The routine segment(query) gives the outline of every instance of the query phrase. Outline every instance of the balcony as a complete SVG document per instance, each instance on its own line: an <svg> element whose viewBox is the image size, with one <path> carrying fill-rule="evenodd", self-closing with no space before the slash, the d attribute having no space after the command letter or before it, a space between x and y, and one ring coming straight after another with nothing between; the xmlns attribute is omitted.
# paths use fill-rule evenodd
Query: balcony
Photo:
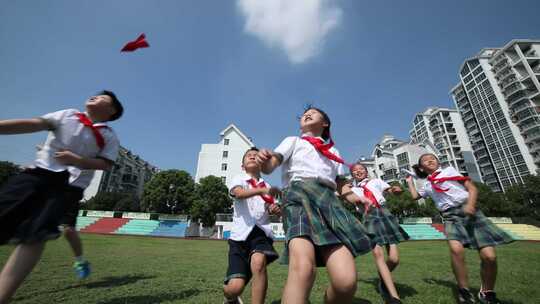
<svg viewBox="0 0 540 304"><path fill-rule="evenodd" d="M511 109L511 110L513 113L515 115L522 111L522 110L530 108L530 102L528 101L526 101L522 103L516 103Z"/></svg>
<svg viewBox="0 0 540 304"><path fill-rule="evenodd" d="M540 124L536 122L532 123L531 123L519 126L521 131L521 132L519 133L524 134L532 130L537 128L540 129Z"/></svg>
<svg viewBox="0 0 540 304"><path fill-rule="evenodd" d="M520 83L513 83L515 84L509 86L504 90L503 91L504 95L508 98L513 95L513 94L525 89L525 87Z"/></svg>
<svg viewBox="0 0 540 304"><path fill-rule="evenodd" d="M507 99L508 104L511 108L513 104L523 99L523 98L527 98L531 91L527 90L520 90L519 93L515 94L514 94L510 97L507 98Z"/></svg>
<svg viewBox="0 0 540 304"><path fill-rule="evenodd" d="M500 82L503 82L508 76L512 75L516 76L515 75L512 69L506 69L506 70L498 74L497 76Z"/></svg>
<svg viewBox="0 0 540 304"><path fill-rule="evenodd" d="M498 62L494 64L492 69L496 74L496 71L501 70L506 66L508 65L508 60L499 60Z"/></svg>
<svg viewBox="0 0 540 304"><path fill-rule="evenodd" d="M534 144L530 149L529 147L529 151L531 154L535 153L539 153L540 151L540 144Z"/></svg>
<svg viewBox="0 0 540 304"><path fill-rule="evenodd" d="M537 153L534 157L533 155L533 160L535 163L536 164L540 164L540 153Z"/></svg>
<svg viewBox="0 0 540 304"><path fill-rule="evenodd" d="M535 50L535 49L532 48L528 50L529 51L524 52L524 56L528 58L534 58L539 57Z"/></svg>
<svg viewBox="0 0 540 304"><path fill-rule="evenodd" d="M539 141L540 139L540 132L535 133L527 134L525 139L525 143L527 144L531 143L535 141Z"/></svg>
<svg viewBox="0 0 540 304"><path fill-rule="evenodd" d="M528 113L526 112L518 117L517 118L516 124L519 124L532 117L536 117L539 115L536 112L530 111Z"/></svg>

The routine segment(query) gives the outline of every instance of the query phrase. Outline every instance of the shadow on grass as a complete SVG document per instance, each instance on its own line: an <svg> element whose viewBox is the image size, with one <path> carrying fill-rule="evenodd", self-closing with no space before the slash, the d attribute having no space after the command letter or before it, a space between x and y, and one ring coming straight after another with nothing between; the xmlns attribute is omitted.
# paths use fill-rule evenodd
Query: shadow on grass
<svg viewBox="0 0 540 304"><path fill-rule="evenodd" d="M136 283L137 281L155 278L157 276L152 276L141 274L136 274L134 275L116 276L112 276L101 278L97 281L92 281L88 282L84 281L81 281L75 284L70 285L63 288L51 290L44 292L34 293L27 295L19 297L15 297L15 300L19 300L40 296L44 294L52 294L69 290L73 289L84 288L92 289L95 288L104 288L117 287L130 284Z"/></svg>
<svg viewBox="0 0 540 304"><path fill-rule="evenodd" d="M178 293L167 293L155 295L146 295L132 296L120 297L98 302L100 304L127 304L125 303L136 304L160 303L166 301L183 300L198 294L201 292L199 289L188 289L182 291Z"/></svg>
<svg viewBox="0 0 540 304"><path fill-rule="evenodd" d="M143 275L138 274L136 275L112 276L104 277L97 281L80 284L81 285L73 287L85 287L90 289L95 288L116 287L136 283L137 281L155 278L157 276L153 276Z"/></svg>
<svg viewBox="0 0 540 304"><path fill-rule="evenodd" d="M456 283L451 281L443 280L432 278L426 278L422 280L427 284L436 285L437 285L448 288L455 298L456 298L456 294L458 288ZM500 303L503 304L524 304L524 303L516 301L510 300L500 300L499 298ZM471 292L475 295L477 295L479 290L474 288L470 288ZM457 299L456 299L456 303L457 303Z"/></svg>
<svg viewBox="0 0 540 304"><path fill-rule="evenodd" d="M408 285L400 283L394 282L394 284L396 288L401 299L403 299L412 296L417 295L418 293L416 289ZM373 286L377 293L378 293L378 286L379 280L375 278L371 279L361 279L357 281L361 282L373 285Z"/></svg>

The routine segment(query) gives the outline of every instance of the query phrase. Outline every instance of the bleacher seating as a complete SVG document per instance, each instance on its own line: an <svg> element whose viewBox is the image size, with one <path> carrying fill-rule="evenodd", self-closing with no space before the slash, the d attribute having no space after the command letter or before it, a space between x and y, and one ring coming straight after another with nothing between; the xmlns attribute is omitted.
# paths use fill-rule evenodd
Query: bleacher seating
<svg viewBox="0 0 540 304"><path fill-rule="evenodd" d="M430 224L401 224L401 226L409 235L411 240L432 240L445 239L445 235L439 231Z"/></svg>
<svg viewBox="0 0 540 304"><path fill-rule="evenodd" d="M162 237L185 237L188 226L188 221L172 220L156 220L100 217L84 216L79 216L77 219L77 230L90 233L105 233L135 235L164 236ZM443 240L446 238L444 232L444 224L401 224L401 227L408 233L412 240ZM497 223L496 225L504 230L517 240L533 240L540 241L540 228L531 225L521 224ZM226 239L230 237L230 231L223 231L223 238Z"/></svg>
<svg viewBox="0 0 540 304"><path fill-rule="evenodd" d="M87 226L80 230L81 232L94 233L112 233L127 223L130 219L116 218L100 218L91 224ZM79 219L81 217L78 217L78 221Z"/></svg>
<svg viewBox="0 0 540 304"><path fill-rule="evenodd" d="M540 228L531 225L521 224L495 224L504 230L511 235L514 239L519 240L533 240L540 241Z"/></svg>

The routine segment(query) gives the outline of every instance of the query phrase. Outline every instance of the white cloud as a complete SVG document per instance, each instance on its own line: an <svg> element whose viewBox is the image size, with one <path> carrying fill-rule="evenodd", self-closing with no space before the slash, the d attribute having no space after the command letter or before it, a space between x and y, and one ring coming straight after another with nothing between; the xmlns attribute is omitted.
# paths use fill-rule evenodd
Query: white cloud
<svg viewBox="0 0 540 304"><path fill-rule="evenodd" d="M340 24L342 16L342 10L329 0L238 0L237 3L240 10L246 19L244 30L248 33L252 34L259 38L270 47L276 47L284 50L292 63L302 63L317 54L322 47L325 37Z"/></svg>

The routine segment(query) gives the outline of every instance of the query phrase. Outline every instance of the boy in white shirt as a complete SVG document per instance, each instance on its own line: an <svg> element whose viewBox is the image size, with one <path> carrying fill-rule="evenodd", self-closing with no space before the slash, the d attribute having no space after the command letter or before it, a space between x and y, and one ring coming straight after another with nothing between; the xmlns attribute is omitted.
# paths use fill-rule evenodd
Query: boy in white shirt
<svg viewBox="0 0 540 304"><path fill-rule="evenodd" d="M71 109L50 113L39 118L27 119L17 119L0 121L0 134L20 134L49 130L46 142L38 152L33 168L24 171L6 182L0 189L0 222L3 226L0 230L0 245L10 242L18 244L0 273L0 304L6 303L40 259L46 241L60 236L58 226L70 203L67 198L66 191L69 181L78 178L84 170L107 170L111 168L118 153L118 140L113 130L103 123L107 121L114 121L122 116L123 108L113 92L103 91L85 101L86 113Z"/></svg>
<svg viewBox="0 0 540 304"><path fill-rule="evenodd" d="M245 286L253 275L252 288L252 303L264 303L267 287L267 278L266 267L279 257L273 246L273 236L270 224L269 213L278 214L280 210L274 200L280 193L279 189L272 187L261 178L260 167L256 160L256 156L259 150L253 146L244 155L242 161L242 167L246 173L235 176L230 187L230 195L234 197L234 205L233 226L229 241L229 263L224 285L224 303L242 303L240 296Z"/></svg>

